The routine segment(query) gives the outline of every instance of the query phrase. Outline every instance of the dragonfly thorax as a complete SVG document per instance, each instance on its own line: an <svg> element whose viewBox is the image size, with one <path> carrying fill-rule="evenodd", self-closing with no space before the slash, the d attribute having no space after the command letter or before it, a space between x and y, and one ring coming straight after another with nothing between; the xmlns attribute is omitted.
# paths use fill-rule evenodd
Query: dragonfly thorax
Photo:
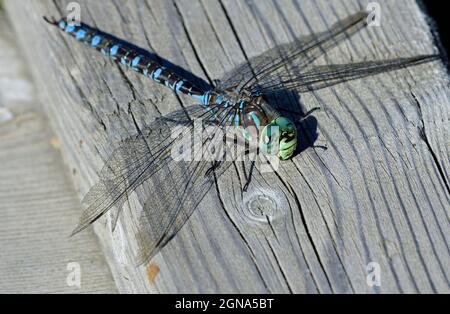
<svg viewBox="0 0 450 314"><path fill-rule="evenodd" d="M276 110L265 101L261 95L256 95L246 91L237 92L236 90L228 90L224 91L216 91L211 93L209 99L209 106L220 106L220 108L227 108L234 117L233 121L232 121L235 127L240 127L245 128L252 127L261 128L268 125L280 115Z"/></svg>
<svg viewBox="0 0 450 314"><path fill-rule="evenodd" d="M230 108L229 120L230 124L236 128L240 129L243 136L246 141L251 142L255 141L261 151L270 155L277 155L281 160L289 159L293 154L297 145L297 134L295 125L287 118L282 116L266 101L262 95L245 92L238 93L234 91L228 91L224 92L213 93L210 99L212 104L220 105L223 108Z"/></svg>

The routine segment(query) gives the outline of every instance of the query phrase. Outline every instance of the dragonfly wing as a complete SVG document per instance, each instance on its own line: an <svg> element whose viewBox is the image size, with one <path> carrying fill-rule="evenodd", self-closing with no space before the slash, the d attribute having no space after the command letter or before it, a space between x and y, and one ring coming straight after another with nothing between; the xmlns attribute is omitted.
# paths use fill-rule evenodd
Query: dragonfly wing
<svg viewBox="0 0 450 314"><path fill-rule="evenodd" d="M320 89L328 87L348 81L362 78L386 72L392 71L433 61L440 59L440 55L425 55L415 57L405 58L349 64L318 66L312 68L307 71L291 67L288 74L274 75L267 79L259 86L259 90L265 94L271 94L280 91L295 90L299 92L306 92Z"/></svg>
<svg viewBox="0 0 450 314"><path fill-rule="evenodd" d="M99 174L99 180L89 191L85 196L81 202L87 206L81 216L78 225L75 229L72 234L73 235L83 230L109 210L113 208L120 209L125 201L129 193L133 191L134 187L142 183L144 177L152 168L156 164L161 163L161 158L157 159L152 155L144 137L138 134L136 137L130 138L123 141L113 152L107 161Z"/></svg>
<svg viewBox="0 0 450 314"><path fill-rule="evenodd" d="M188 154L193 160L173 162L169 163L155 174L145 187L151 196L145 201L142 214L139 219L139 231L136 235L139 251L137 259L140 264L147 262L179 231L210 190L215 181L219 177L228 169L232 162L228 160L229 155L223 144L228 125L235 119L229 118L234 116L235 112L230 108L222 114L217 112L214 118L209 119L209 123L203 123L202 128L203 135L201 139L201 147L196 148L197 144L191 146L193 150ZM195 125L189 124L190 131L197 140ZM237 142L231 145L239 145Z"/></svg>
<svg viewBox="0 0 450 314"><path fill-rule="evenodd" d="M296 61L296 66L305 69L315 60L337 45L344 40L349 38L367 25L368 12L360 12L340 21L331 27L329 31L298 39L290 43L278 46L267 51L261 55L251 59L226 75L220 84L218 89L236 88L239 90L246 88L255 91L260 83L264 82L266 78L271 79L275 72L281 72L286 70L285 67Z"/></svg>
<svg viewBox="0 0 450 314"><path fill-rule="evenodd" d="M174 162L165 167L155 174L145 187L148 191L149 198L145 201L142 213L139 218L138 229L136 236L139 250L137 260L139 264L147 263L183 226L191 215L211 189L217 177L226 170L230 163L215 164L211 162L203 161L195 161L193 162Z"/></svg>
<svg viewBox="0 0 450 314"><path fill-rule="evenodd" d="M207 110L204 106L200 105L196 105L194 106L190 106L173 112L165 116L159 117L155 119L161 123L166 123L170 125L189 125L193 119L202 119L206 125L217 125L220 120L212 112ZM211 107L215 110L222 111L220 105Z"/></svg>
<svg viewBox="0 0 450 314"><path fill-rule="evenodd" d="M80 232L112 208L120 210L130 193L157 174L166 171L174 161L172 155L173 144L178 140L173 138L172 130L177 127L181 128L177 138L190 135L195 124L193 120L187 120L181 124L179 120L182 115L180 110L167 116L168 119L156 119L148 128L144 129L142 133L121 142L111 155L100 172L98 182L91 188L82 201L87 207L80 217L79 223L72 234ZM224 126L227 120L217 120L217 113L223 113L224 118L233 113L228 109L217 106L214 111L208 110L199 105L182 111L186 114L193 114L192 118L201 118L209 123L201 123L200 128L215 120L214 132ZM166 208L160 208L161 212Z"/></svg>

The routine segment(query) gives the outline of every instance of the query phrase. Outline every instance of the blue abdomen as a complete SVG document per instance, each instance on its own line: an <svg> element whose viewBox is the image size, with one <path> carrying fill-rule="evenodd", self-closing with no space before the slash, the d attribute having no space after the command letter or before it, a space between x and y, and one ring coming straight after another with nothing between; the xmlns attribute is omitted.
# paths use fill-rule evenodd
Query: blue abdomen
<svg viewBox="0 0 450 314"><path fill-rule="evenodd" d="M182 93L193 97L204 103L208 100L207 93L187 80L181 77L169 69L162 66L148 57L143 55L134 48L85 24L76 25L69 23L63 18L58 22L49 22L57 26L66 33L72 36L77 40L97 50L103 54L109 57L118 63L128 67L160 84L167 86L177 93Z"/></svg>

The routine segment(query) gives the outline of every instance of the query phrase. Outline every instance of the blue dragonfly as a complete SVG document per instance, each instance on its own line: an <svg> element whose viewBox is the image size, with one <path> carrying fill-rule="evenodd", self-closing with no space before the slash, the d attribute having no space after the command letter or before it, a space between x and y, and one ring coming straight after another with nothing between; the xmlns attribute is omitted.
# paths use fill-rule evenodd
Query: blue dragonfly
<svg viewBox="0 0 450 314"><path fill-rule="evenodd" d="M213 161L195 155L189 160L176 161L173 156L173 151L179 137L174 138L170 131L177 127L183 126L180 136L186 133L194 134L196 126L206 134L199 143L208 147L215 146L214 139L218 133L231 129L237 129L242 136L231 144L245 146L249 142L253 142L253 148L259 153L284 160L288 160L297 153L298 135L296 124L283 113L293 112L272 103L267 99L269 95L287 91L306 92L323 88L351 80L421 64L439 59L439 55L427 55L405 58L340 65L314 66L313 62L329 50L368 26L368 16L367 12L358 12L337 23L326 32L299 39L287 44L278 46L239 66L209 88L200 87L149 57L134 47L85 24L73 25L66 20L44 19L77 40L95 49L119 63L171 89L176 93L189 95L199 103L155 120L150 126L135 136L122 141L110 156L100 173L98 181L82 200L86 207L73 234L78 233L112 209L116 209L114 227L123 205L130 193L138 189L146 189L150 196L144 203L136 236L140 249L138 260L143 263L150 260L181 228L217 180L234 161L226 158L229 151L220 149ZM246 174L247 181L243 188L245 192L251 181L255 164L253 159ZM243 149L241 154L249 154L251 150ZM258 131L251 133L246 130L253 128ZM195 125L197 119L201 119L201 125ZM196 145L189 141L188 145ZM202 148L197 153L202 154Z"/></svg>

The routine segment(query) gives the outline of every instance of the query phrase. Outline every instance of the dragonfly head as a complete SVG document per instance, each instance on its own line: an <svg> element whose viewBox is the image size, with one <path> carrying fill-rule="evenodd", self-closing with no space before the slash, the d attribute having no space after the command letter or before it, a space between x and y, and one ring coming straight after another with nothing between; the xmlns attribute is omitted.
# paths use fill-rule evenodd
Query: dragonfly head
<svg viewBox="0 0 450 314"><path fill-rule="evenodd" d="M286 160L292 157L296 149L297 145L297 133L295 125L292 121L285 117L278 117L269 124L262 130L260 140L260 149L265 153L271 155L276 155L282 160Z"/></svg>

